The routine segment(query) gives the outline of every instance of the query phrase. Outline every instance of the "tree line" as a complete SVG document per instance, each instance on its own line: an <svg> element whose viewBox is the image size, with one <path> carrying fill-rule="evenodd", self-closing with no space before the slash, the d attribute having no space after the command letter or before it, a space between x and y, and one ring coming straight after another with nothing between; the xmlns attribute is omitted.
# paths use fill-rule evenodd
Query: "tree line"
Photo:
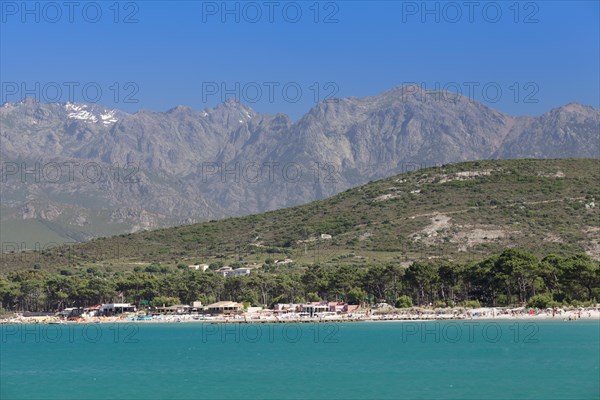
<svg viewBox="0 0 600 400"><path fill-rule="evenodd" d="M183 264L176 269L156 264L135 271L101 272L93 267L77 274L64 270L59 273L51 273L37 269L13 272L0 277L0 307L6 311L58 311L68 307L81 307L110 302L128 302L139 306L158 306L199 301L205 304L223 300L231 300L253 305L271 306L277 303L297 303L322 300L343 301L353 304L369 304L384 302L400 307L421 306L492 306L527 305L540 308L562 304L579 304L598 301L600 297L600 265L584 253L567 256L549 255L541 259L523 250L507 249L501 253L476 262L460 263L444 260L418 261L405 268L397 264L365 266L341 265L312 265L304 267L273 267L268 264L246 276L226 278L210 270L203 272L189 269Z"/></svg>

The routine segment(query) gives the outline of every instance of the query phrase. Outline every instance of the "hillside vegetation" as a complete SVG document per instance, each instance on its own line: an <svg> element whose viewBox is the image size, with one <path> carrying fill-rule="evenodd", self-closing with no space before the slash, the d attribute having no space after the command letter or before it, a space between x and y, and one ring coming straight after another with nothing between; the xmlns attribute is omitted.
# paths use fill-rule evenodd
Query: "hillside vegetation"
<svg viewBox="0 0 600 400"><path fill-rule="evenodd" d="M387 264L408 265L411 261L441 259L462 262L501 253L506 247L518 247L540 257L553 253L565 256L585 252L594 260L600 259L599 201L600 197L600 159L531 160L526 159L469 162L413 171L351 189L330 198L300 206L249 216L103 238L72 246L55 247L42 251L3 254L1 267L4 272L34 268L57 272L63 270L71 273L91 268L113 271L141 269L155 263L169 268L195 263L239 266L286 258L294 260L286 266L291 270L311 264L364 266Z"/></svg>

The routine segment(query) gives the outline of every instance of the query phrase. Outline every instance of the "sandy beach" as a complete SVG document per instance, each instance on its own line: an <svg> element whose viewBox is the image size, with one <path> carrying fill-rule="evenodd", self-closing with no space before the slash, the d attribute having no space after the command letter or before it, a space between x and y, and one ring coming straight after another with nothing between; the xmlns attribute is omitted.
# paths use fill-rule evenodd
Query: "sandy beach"
<svg viewBox="0 0 600 400"><path fill-rule="evenodd" d="M0 324L43 324L138 323L142 324L153 323L198 323L221 324L235 324L246 323L250 324L277 323L317 323L415 321L446 320L559 320L571 321L582 319L593 319L600 320L600 307L585 308L534 310L522 308L516 309L482 308L469 310L459 309L440 309L398 310L352 313L321 317L302 317L293 313L283 316L265 315L265 313L255 313L225 316L210 316L198 314L164 315L149 316L131 313L114 316L110 316L79 318L66 320L56 316L29 316L15 315L8 318L0 319Z"/></svg>

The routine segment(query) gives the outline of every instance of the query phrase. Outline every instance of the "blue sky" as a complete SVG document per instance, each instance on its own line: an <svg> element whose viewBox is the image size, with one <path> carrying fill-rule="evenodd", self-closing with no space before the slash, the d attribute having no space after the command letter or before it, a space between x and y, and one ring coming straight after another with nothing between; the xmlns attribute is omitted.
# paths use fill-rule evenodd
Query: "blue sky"
<svg viewBox="0 0 600 400"><path fill-rule="evenodd" d="M599 107L600 11L598 1L580 2L539 1L535 2L499 2L479 1L470 10L464 1L450 2L296 2L284 1L228 2L138 2L80 2L71 10L61 2L2 2L0 45L2 101L17 101L28 93L37 95L41 101L68 100L95 102L130 111L145 109L163 111L180 104L199 109L213 106L228 97L236 97L259 112L284 112L297 119L318 101L333 96L341 97L373 95L404 83L418 83L429 89L444 88L462 93L500 110L514 115L539 114L551 108L574 101Z"/></svg>

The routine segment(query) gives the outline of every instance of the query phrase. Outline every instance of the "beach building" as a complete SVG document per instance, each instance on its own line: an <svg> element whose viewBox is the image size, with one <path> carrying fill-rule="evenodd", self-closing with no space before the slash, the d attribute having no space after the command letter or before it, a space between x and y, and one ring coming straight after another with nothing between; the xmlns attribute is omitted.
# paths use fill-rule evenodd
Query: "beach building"
<svg viewBox="0 0 600 400"><path fill-rule="evenodd" d="M287 303L278 303L273 306L272 310L275 311L298 312L301 310L302 306L301 304Z"/></svg>
<svg viewBox="0 0 600 400"><path fill-rule="evenodd" d="M344 302L327 302L324 301L320 302L315 302L303 304L291 304L279 303L274 305L271 311L276 315L280 315L290 313L301 313L306 315L312 317L319 313L333 313L338 314L351 312L360 307L357 305L349 305Z"/></svg>
<svg viewBox="0 0 600 400"><path fill-rule="evenodd" d="M85 317L89 317L100 316L101 314L101 309L102 305L101 304L97 304L89 307L84 308L84 312L82 316Z"/></svg>
<svg viewBox="0 0 600 400"><path fill-rule="evenodd" d="M340 313L345 311L344 309L346 305L344 302L329 302L328 305L328 311L331 312Z"/></svg>
<svg viewBox="0 0 600 400"><path fill-rule="evenodd" d="M191 309L191 306L187 305L179 304L180 305L175 305L163 307L156 307L156 309L151 313L153 314L166 315L174 315L185 314L190 313Z"/></svg>
<svg viewBox="0 0 600 400"><path fill-rule="evenodd" d="M84 312L84 308L78 307L69 307L71 308L66 308L59 313L62 317L67 318L71 318L81 316Z"/></svg>
<svg viewBox="0 0 600 400"><path fill-rule="evenodd" d="M211 304L204 307L204 311L210 314L235 314L240 313L243 309L243 304L231 301L222 301Z"/></svg>
<svg viewBox="0 0 600 400"><path fill-rule="evenodd" d="M274 315L280 315L300 312L302 308L302 304L295 304L291 303L287 304L281 303L276 303L271 310Z"/></svg>
<svg viewBox="0 0 600 400"><path fill-rule="evenodd" d="M136 307L128 303L110 303L108 304L103 304L100 308L100 314L107 316L129 312L136 312Z"/></svg>
<svg viewBox="0 0 600 400"><path fill-rule="evenodd" d="M350 312L354 311L359 308L359 305L350 305L344 302L327 302L328 312L330 312L338 314Z"/></svg>
<svg viewBox="0 0 600 400"><path fill-rule="evenodd" d="M306 313L310 317L316 316L315 315L315 314L329 311L329 307L327 303L315 302L311 303L307 303L302 305L302 313Z"/></svg>
<svg viewBox="0 0 600 400"><path fill-rule="evenodd" d="M352 312L357 310L360 306L358 305L345 305L343 312Z"/></svg>

